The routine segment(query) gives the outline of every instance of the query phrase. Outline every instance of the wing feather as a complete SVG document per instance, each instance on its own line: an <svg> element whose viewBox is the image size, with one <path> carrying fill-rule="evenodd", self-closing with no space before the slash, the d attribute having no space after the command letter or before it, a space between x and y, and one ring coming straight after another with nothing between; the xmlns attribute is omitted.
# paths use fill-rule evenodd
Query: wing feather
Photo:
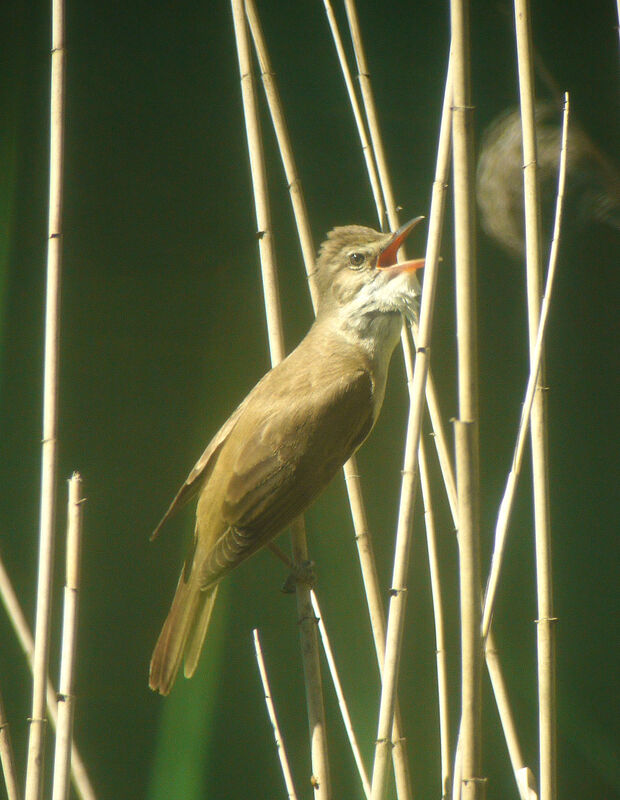
<svg viewBox="0 0 620 800"><path fill-rule="evenodd" d="M302 391L287 403L275 403L263 424L248 415L240 420L234 434L240 441L225 490L221 515L227 527L210 550L200 569L200 583L203 588L211 586L286 527L296 517L303 512L327 485L337 471L361 444L370 432L374 422L372 398L373 383L368 371L360 369L355 375L309 392Z"/></svg>
<svg viewBox="0 0 620 800"><path fill-rule="evenodd" d="M187 504L199 491L213 470L219 454L224 444L237 423L247 402L247 397L233 413L215 435L190 472L184 483L175 496L166 512L150 536L150 541L154 540L159 534L166 521L178 510Z"/></svg>

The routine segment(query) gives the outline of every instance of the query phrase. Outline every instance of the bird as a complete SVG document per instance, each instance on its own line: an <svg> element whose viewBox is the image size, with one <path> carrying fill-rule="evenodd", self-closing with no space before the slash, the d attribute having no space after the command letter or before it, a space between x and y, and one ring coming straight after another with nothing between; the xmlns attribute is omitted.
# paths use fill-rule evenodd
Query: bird
<svg viewBox="0 0 620 800"><path fill-rule="evenodd" d="M419 307L420 285L415 274L425 259L398 261L398 252L407 236L424 217L417 217L390 234L355 224L333 228L319 249L314 275L318 292L317 317L304 338L288 356L266 373L213 437L150 538L154 539L171 514L198 494L194 535L170 609L154 649L149 670L149 688L165 696L170 692L182 662L188 679L196 670L221 579L278 535L317 498L339 469L365 441L376 421L383 402L390 359L400 336L404 319L414 319Z"/></svg>

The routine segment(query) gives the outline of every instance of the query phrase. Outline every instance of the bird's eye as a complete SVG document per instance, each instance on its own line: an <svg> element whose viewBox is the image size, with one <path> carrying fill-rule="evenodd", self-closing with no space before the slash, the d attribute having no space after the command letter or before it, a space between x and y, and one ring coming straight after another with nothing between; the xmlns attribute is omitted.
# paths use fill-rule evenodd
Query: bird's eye
<svg viewBox="0 0 620 800"><path fill-rule="evenodd" d="M366 256L362 253L358 252L354 252L349 255L349 260L351 268L356 269L360 269L366 260Z"/></svg>

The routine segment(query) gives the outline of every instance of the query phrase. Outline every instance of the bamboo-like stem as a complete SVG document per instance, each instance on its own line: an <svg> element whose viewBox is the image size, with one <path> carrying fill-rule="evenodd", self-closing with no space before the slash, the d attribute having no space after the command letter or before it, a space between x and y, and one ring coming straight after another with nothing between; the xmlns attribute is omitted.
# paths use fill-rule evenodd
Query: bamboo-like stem
<svg viewBox="0 0 620 800"><path fill-rule="evenodd" d="M386 200L387 213L391 228L398 228L398 216L394 202L390 179L383 150L377 119L355 6L353 0L345 0L358 68L368 125L379 170L382 191ZM427 402L434 432L434 441L455 526L457 528L457 504L455 483L433 379L429 369L426 390ZM492 638L488 640L489 655L487 663L502 724L515 769L516 774L519 769L521 774L529 770L524 765L506 692L499 691L503 684L501 669ZM434 190L445 192L447 180L447 169L443 176L438 167ZM451 96L446 90L442 120L449 126L451 122L451 116L446 118L446 108L451 112L449 100ZM429 225L429 240L434 240L435 236L432 230L434 217L432 213ZM449 137L445 157L449 160ZM415 341L417 327L414 323L412 329ZM451 87L451 78L449 73L446 87ZM373 560L372 566L376 576ZM438 163L442 160L438 156Z"/></svg>
<svg viewBox="0 0 620 800"><path fill-rule="evenodd" d="M277 284L277 275L270 218L266 177L252 71L244 0L232 0L233 17L241 80L241 87L256 215L271 360L273 366L283 359L285 354L283 331ZM316 619L312 611L308 586L297 581L296 591L307 704L313 776L312 780L317 800L329 800L331 793L325 720ZM292 555L295 563L303 563L309 559L303 517L299 517L292 525Z"/></svg>
<svg viewBox="0 0 620 800"><path fill-rule="evenodd" d="M390 227L395 230L398 226L398 216L380 133L377 115L354 0L346 0L345 4L358 70L358 77L360 82L365 113L372 141L374 157L378 166L382 193L385 200ZM444 136L440 144L438 159L437 179L434 185L433 201L437 203L436 210L440 213L431 214L428 239L430 244L431 253L427 254L427 261L438 256L443 209L443 195L445 191L449 166L449 99L446 91L443 116ZM365 585L377 577L371 550L369 559L365 548L359 548L363 573L368 572L369 582L364 574ZM342 56L343 49L339 42L333 14L330 21L347 86L351 85L345 60ZM398 797L411 796L410 782L407 774L407 784L399 780L398 765L395 757L397 791ZM408 379L410 383L412 369L411 358L406 356L409 348L405 330L403 330L402 342ZM395 705L394 727L392 733L392 741L398 741L397 730L400 726L398 706ZM375 629L385 627L381 603L381 612ZM377 211L380 221L382 220L382 206L377 202ZM378 653L384 650L383 640L377 646ZM356 103L352 102L353 109L356 119L358 114ZM371 561L368 569L364 571L364 565L367 560ZM434 389L432 384L427 388L433 397ZM369 169L369 178L373 186L373 174ZM432 246L436 246L437 254L432 254ZM365 153L365 142L362 137L361 144ZM358 124L358 130L363 130L363 126ZM445 168L441 166L443 157ZM369 602L372 619L373 612ZM367 588L367 595L370 599L370 594ZM448 74L447 87L450 80ZM415 323L412 328L417 329Z"/></svg>
<svg viewBox="0 0 620 800"><path fill-rule="evenodd" d="M314 254L306 208L280 100L255 6L253 0L246 0L246 11L260 66L268 104L287 179L313 305L316 313L317 294L314 282ZM372 542L367 520L363 495L356 457L352 456L343 467L364 586L380 673L382 671L385 648L385 618L381 590L377 573ZM405 800L411 797L410 781L406 751L406 740L402 732L399 709L397 703L392 734L392 748L398 799Z"/></svg>
<svg viewBox="0 0 620 800"><path fill-rule="evenodd" d="M525 765L513 717L510 708L507 689L503 676L494 642L489 638L486 643L484 652L488 672L491 682L502 726L515 779L519 793L520 800L536 800L537 796L534 790L535 782L532 771Z"/></svg>
<svg viewBox="0 0 620 800"><path fill-rule="evenodd" d="M366 798L370 799L370 785L357 741L338 673L334 656L315 592L311 590L311 599L313 610L318 621L318 626L325 655L336 694L338 703L358 772Z"/></svg>
<svg viewBox="0 0 620 800"><path fill-rule="evenodd" d="M544 339L555 277L563 205L566 169L569 97L566 95L565 103L554 228L545 288L539 315L539 323L532 355L531 368L521 412L516 444L504 494L499 508L495 534L494 547L485 599L482 623L483 638L487 636L491 626L494 603L510 517L523 458L527 433L538 385L538 378L543 357ZM552 624L557 619L551 618L546 621Z"/></svg>
<svg viewBox="0 0 620 800"><path fill-rule="evenodd" d="M60 311L60 280L62 253L62 231L65 65L64 28L64 0L52 0L51 96L50 105L50 173L44 363L43 402L43 421L39 545L32 703L28 748L25 796L26 800L36 800L40 797L44 768L46 689L49 653L49 628L53 569L55 499L56 481L58 369Z"/></svg>
<svg viewBox="0 0 620 800"><path fill-rule="evenodd" d="M0 761L2 769L7 796L7 800L20 800L21 794L19 788L12 744L10 734L9 724L5 710L1 692L0 693Z"/></svg>
<svg viewBox="0 0 620 800"><path fill-rule="evenodd" d="M381 229L385 227L385 204L378 177L373 152L366 132L366 128L356 94L350 70L347 62L343 44L330 0L324 0L324 4L328 21L334 42L358 132L361 144L372 192L378 215Z"/></svg>
<svg viewBox="0 0 620 800"><path fill-rule="evenodd" d="M269 210L267 180L264 161L259 118L254 87L246 23L244 3L239 0L232 0L233 18L239 65L241 89L254 200L260 263L268 331L269 347L272 365L279 363L285 356L282 321L274 249Z"/></svg>
<svg viewBox="0 0 620 800"><path fill-rule="evenodd" d="M356 460L352 458L345 464L344 471L354 526L356 542L369 614L381 680L382 679L385 656L386 632L386 622L381 590L377 571L373 545L363 500ZM394 769L397 797L401 800L406 800L412 797L410 777L407 756L406 740L404 736L398 698L396 698L392 731L392 757Z"/></svg>
<svg viewBox="0 0 620 800"><path fill-rule="evenodd" d="M286 788L288 800L297 800L297 798L285 748L284 743L280 730L270 688L266 667L262 651L258 630L253 628L253 637L257 663L263 689L268 715L273 729L275 742Z"/></svg>
<svg viewBox="0 0 620 800"><path fill-rule="evenodd" d="M68 492L68 519L66 543L66 578L64 596L63 624L55 749L52 800L67 800L69 793L69 784L74 703L73 686L73 679L76 645L81 542L82 530L82 517L81 476L75 472L69 481Z"/></svg>
<svg viewBox="0 0 620 800"><path fill-rule="evenodd" d="M372 149L376 163L379 176L381 190L384 198L388 221L391 230L397 230L399 226L398 215L381 135L369 70L363 45L360 25L354 0L345 0L345 9L348 21L357 65L358 75L369 132L372 144Z"/></svg>
<svg viewBox="0 0 620 800"><path fill-rule="evenodd" d="M32 670L34 650L34 640L31 632L3 562L0 557L0 599L5 608L6 612L28 664L29 669ZM81 800L96 800L96 795L92 786L83 760L75 744L71 745L71 777L76 793ZM47 712L52 728L56 729L57 717L57 692L48 676L46 683L46 698Z"/></svg>
<svg viewBox="0 0 620 800"><path fill-rule="evenodd" d="M533 778L531 771L524 763L520 745L497 650L492 629L489 629L484 654L498 712L520 795L521 800L535 800L535 796L531 793L524 793L523 786L527 784L528 792L532 792ZM455 528L458 529L458 515L456 487L452 466L447 448L444 428L436 397L430 395L429 407L433 432L433 439L438 453L441 472ZM459 732L455 757L452 797L456 800L460 797L460 756L461 752Z"/></svg>
<svg viewBox="0 0 620 800"><path fill-rule="evenodd" d="M544 360L543 354L532 406L530 429L532 460L538 614L537 629L540 787L541 800L554 800L557 796L556 698L555 681L555 620L553 608L549 495ZM534 371L534 353L539 325L542 286L540 212L538 189L534 75L529 7L527 0L514 0L518 71L523 143L527 294L530 370Z"/></svg>
<svg viewBox="0 0 620 800"><path fill-rule="evenodd" d="M457 340L459 418L455 424L457 492L458 503L461 636L461 789L464 800L477 800L484 795L484 784L481 774L481 686L482 644L480 632L480 575L477 353L476 346L476 281L474 227L474 180L469 41L469 5L467 0L451 0L453 131Z"/></svg>
<svg viewBox="0 0 620 800"><path fill-rule="evenodd" d="M435 630L440 736L441 770L441 800L447 800L450 794L452 777L450 749L449 708L448 678L442 602L441 597L441 585L437 552L436 537L430 482L424 441L420 440L419 452L420 479L424 512L429 568L433 605L433 610Z"/></svg>
<svg viewBox="0 0 620 800"><path fill-rule="evenodd" d="M302 186L296 167L291 143L281 102L256 6L254 0L246 0L245 5L249 25L261 71L261 75L269 110L282 160L288 185L291 202L309 285L312 302L315 312L318 300L318 291L315 284L314 273L314 260L315 252Z"/></svg>
<svg viewBox="0 0 620 800"><path fill-rule="evenodd" d="M384 797L387 781L387 768L403 630L406 599L406 584L411 538L414 493L426 383L430 355L431 333L439 260L441 231L445 194L442 188L446 184L449 161L449 82L446 89L438 152L437 173L431 203L428 240L425 262L424 290L421 301L420 321L416 342L416 355L412 378L408 382L410 393L410 401L405 450L405 455L396 539L394 565L388 615L385 656L372 782L372 800L379 800ZM403 341L408 377L411 373L413 358L409 340L405 334Z"/></svg>

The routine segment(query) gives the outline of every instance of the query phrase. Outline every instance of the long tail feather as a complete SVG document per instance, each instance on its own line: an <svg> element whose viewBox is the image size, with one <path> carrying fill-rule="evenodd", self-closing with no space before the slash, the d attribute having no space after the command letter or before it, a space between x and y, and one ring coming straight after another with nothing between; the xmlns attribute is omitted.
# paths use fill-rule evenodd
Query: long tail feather
<svg viewBox="0 0 620 800"><path fill-rule="evenodd" d="M184 674L186 678L191 678L196 669L210 620L217 593L218 585L201 594L199 600L199 606L196 613L189 633L184 652Z"/></svg>
<svg viewBox="0 0 620 800"><path fill-rule="evenodd" d="M194 624L196 617L203 605L203 595L194 580L185 581L182 574L168 615L156 644L151 660L149 676L149 684L151 689L165 696L170 692L182 660L187 641Z"/></svg>

